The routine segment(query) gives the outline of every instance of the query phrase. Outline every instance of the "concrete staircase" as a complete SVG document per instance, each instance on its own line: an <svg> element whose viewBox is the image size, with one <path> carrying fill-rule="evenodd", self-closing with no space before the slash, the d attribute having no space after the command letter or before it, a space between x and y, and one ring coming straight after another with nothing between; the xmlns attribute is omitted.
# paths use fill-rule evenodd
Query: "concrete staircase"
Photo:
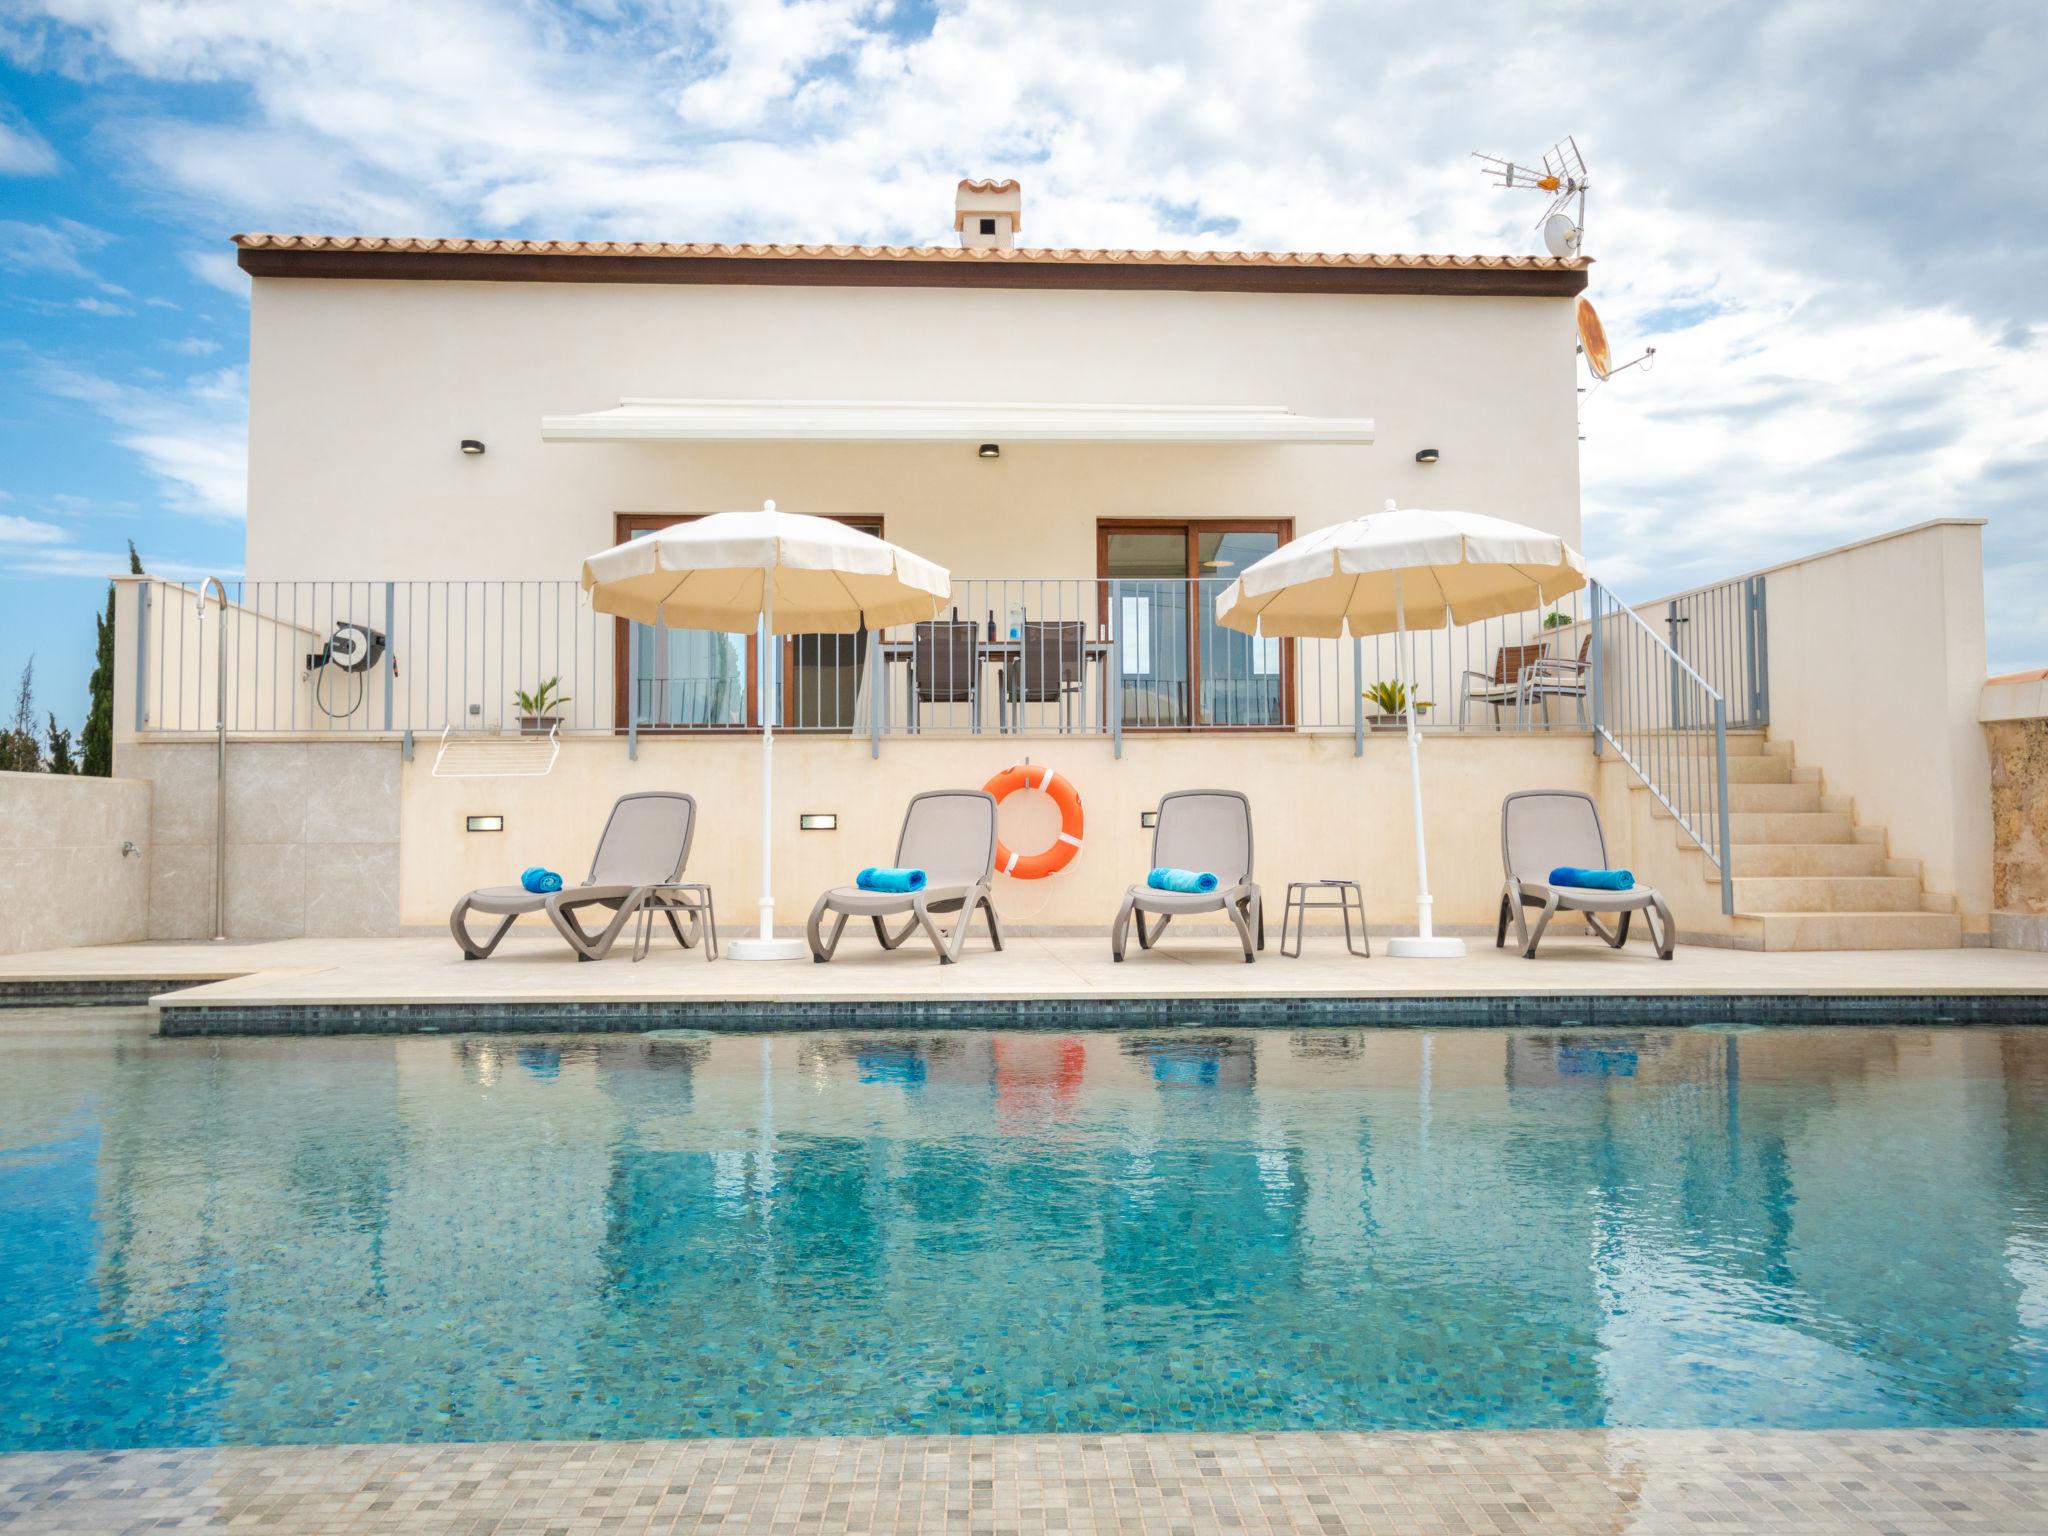
<svg viewBox="0 0 2048 1536"><path fill-rule="evenodd" d="M1721 875L1646 786L1629 773L1629 797L1639 862L1667 893L1683 931L1764 950L1862 950L1960 947L1964 939L1953 897L1926 892L1920 860L1891 857L1884 828L1859 824L1848 796L1829 796L1819 768L1798 765L1791 744L1772 741L1762 732L1731 732L1728 738L1730 831L1735 916L1721 913ZM1711 798L1715 775L1710 759L1687 766Z"/></svg>

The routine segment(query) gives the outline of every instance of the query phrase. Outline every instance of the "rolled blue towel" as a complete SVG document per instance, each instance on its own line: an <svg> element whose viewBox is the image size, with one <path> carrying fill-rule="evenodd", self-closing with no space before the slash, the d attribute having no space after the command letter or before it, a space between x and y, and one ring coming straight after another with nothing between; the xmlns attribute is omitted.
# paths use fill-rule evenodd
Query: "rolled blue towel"
<svg viewBox="0 0 2048 1536"><path fill-rule="evenodd" d="M520 877L520 883L526 891L535 894L549 894L561 891L564 883L562 876L541 866L534 866L524 870Z"/></svg>
<svg viewBox="0 0 2048 1536"><path fill-rule="evenodd" d="M856 877L856 886L862 890L881 893L908 894L923 890L927 884L927 872L920 868L867 867L861 870Z"/></svg>
<svg viewBox="0 0 2048 1536"><path fill-rule="evenodd" d="M1205 894L1214 892L1219 886L1219 879L1214 873L1192 871L1175 868L1154 868L1148 874L1147 883L1150 888L1164 891L1191 894Z"/></svg>
<svg viewBox="0 0 2048 1536"><path fill-rule="evenodd" d="M1632 889L1636 885L1631 871L1623 870L1605 870L1560 866L1550 872L1548 883L1552 885L1600 890L1625 891Z"/></svg>

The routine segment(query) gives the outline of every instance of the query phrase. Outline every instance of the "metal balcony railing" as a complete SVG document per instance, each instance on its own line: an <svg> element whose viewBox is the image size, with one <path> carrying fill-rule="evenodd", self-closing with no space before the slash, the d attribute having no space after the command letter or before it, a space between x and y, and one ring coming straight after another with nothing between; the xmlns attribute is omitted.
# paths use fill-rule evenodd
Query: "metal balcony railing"
<svg viewBox="0 0 2048 1536"><path fill-rule="evenodd" d="M631 624L594 611L572 580L266 581L228 583L226 604L200 605L194 589L148 577L139 583L131 658L138 732L212 732L218 723L216 671L225 647L227 730L238 735L559 731L563 735L753 731L771 707L777 729L884 740L910 735L1168 733L1172 732L1296 732L1350 735L1358 752L1369 733L1401 729L1397 637L1280 640L1237 634L1215 622L1223 580L956 579L949 609L935 621L872 632L777 637L770 700L761 699L755 637ZM1762 724L1769 700L1760 577L1671 598L1656 678L1622 618L1647 632L1645 623L1597 586L1541 611L1407 636L1421 726L1428 731L1541 732L1600 728L1620 751L1649 750L1643 731L1705 730L1724 694L1743 700L1730 723ZM1603 637L1617 650L1602 686L1595 681Z"/></svg>

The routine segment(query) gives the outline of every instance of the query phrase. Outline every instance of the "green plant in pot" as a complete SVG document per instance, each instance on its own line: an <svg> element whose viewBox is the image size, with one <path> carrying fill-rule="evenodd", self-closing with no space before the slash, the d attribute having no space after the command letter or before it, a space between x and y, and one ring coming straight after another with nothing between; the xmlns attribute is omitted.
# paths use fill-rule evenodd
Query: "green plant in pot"
<svg viewBox="0 0 2048 1536"><path fill-rule="evenodd" d="M1407 690L1399 680L1381 680L1362 690L1362 698L1374 711L1367 717L1374 730L1393 730L1404 728L1408 699ZM1417 699L1414 706L1418 714L1433 708L1432 701Z"/></svg>
<svg viewBox="0 0 2048 1536"><path fill-rule="evenodd" d="M561 691L559 676L545 679L535 691L515 690L514 699L518 710L521 729L523 734L545 734L560 723L560 710L572 700Z"/></svg>
<svg viewBox="0 0 2048 1536"><path fill-rule="evenodd" d="M1546 631L1568 626L1573 624L1577 621L1561 610L1554 609L1543 619L1543 627Z"/></svg>

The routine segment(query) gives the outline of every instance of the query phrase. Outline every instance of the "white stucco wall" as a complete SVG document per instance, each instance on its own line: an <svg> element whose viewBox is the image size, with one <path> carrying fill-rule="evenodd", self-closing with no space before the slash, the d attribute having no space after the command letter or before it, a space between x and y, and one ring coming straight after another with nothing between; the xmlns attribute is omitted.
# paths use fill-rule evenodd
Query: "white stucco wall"
<svg viewBox="0 0 2048 1536"><path fill-rule="evenodd" d="M1828 793L1852 796L1859 820L1885 827L1893 856L1922 859L1927 889L1955 897L1967 929L1982 932L1991 908L1992 846L1988 756L1979 714L1986 670L1981 519L1949 519L1921 524L1765 570L1772 737L1791 744L1801 763L1821 769ZM1657 612L1661 602L1640 605L1644 613Z"/></svg>
<svg viewBox="0 0 2048 1536"><path fill-rule="evenodd" d="M1056 767L1077 788L1085 810L1084 848L1067 869L1037 882L998 877L996 897L1005 921L1022 926L1105 931L1125 888L1148 870L1151 834L1140 819L1169 790L1206 787L1243 789L1253 806L1255 874L1267 897L1269 942L1276 942L1287 882L1340 876L1361 881L1373 927L1414 923L1415 883L1407 749L1400 734L1369 735L1361 758L1344 737L1210 735L1127 737L1121 760L1103 738L915 739L887 743L879 760L845 737L778 737L776 749L775 891L779 924L801 925L820 891L893 854L905 804L917 791L978 786L1023 759ZM406 924L439 924L463 891L515 880L523 867L540 862L581 881L615 798L639 789L683 790L697 796L700 815L689 871L716 888L722 932L732 937L752 922L759 881L759 743L743 736L643 739L637 763L616 737L565 741L554 771L544 778L434 778L429 743L403 771L401 916ZM1499 807L1505 793L1531 787L1591 790L1597 764L1583 735L1528 738L1477 733L1433 738L1425 744L1425 821L1438 923L1491 934L1501 881ZM1057 820L1043 796L1021 794L1005 802L1001 829L1027 852L1050 844ZM837 831L801 832L797 820L803 812L836 812ZM503 815L503 833L466 833L466 815Z"/></svg>
<svg viewBox="0 0 2048 1536"><path fill-rule="evenodd" d="M573 577L583 556L611 542L614 512L692 512L756 506L771 497L787 510L883 515L888 534L962 575L1095 576L1097 517L1294 517L1299 532L1378 507L1383 498L1483 510L1579 536L1573 313L1569 299L257 279L253 282L248 569L251 578ZM542 444L541 416L609 408L625 396L1269 404L1308 414L1374 417L1378 441L1371 447L1186 447L1006 445L999 461L978 460L972 446ZM484 440L484 457L460 454L462 438ZM1443 454L1431 468L1412 461L1425 445Z"/></svg>

